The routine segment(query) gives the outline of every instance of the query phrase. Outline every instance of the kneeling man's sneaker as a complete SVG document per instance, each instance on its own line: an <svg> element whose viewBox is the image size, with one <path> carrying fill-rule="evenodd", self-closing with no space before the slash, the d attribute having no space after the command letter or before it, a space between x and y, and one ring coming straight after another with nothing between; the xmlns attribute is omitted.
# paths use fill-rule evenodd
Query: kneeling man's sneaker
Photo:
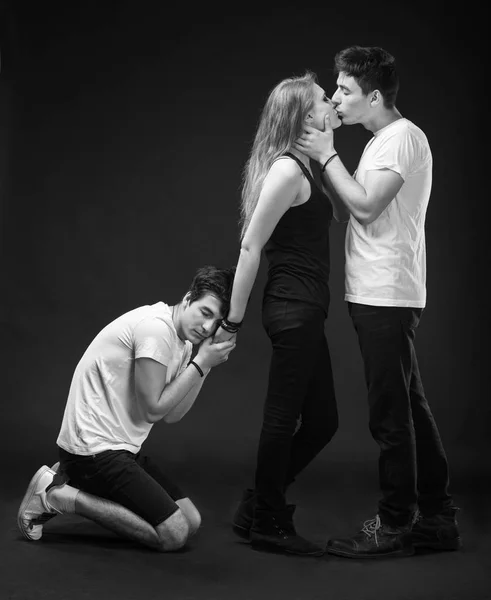
<svg viewBox="0 0 491 600"><path fill-rule="evenodd" d="M391 527L381 522L379 514L373 519L365 521L362 530L352 537L346 538L332 539L328 541L327 548L327 552L334 555L351 558L380 558L392 556L409 556L415 553L411 541L410 526L404 527Z"/></svg>
<svg viewBox="0 0 491 600"><path fill-rule="evenodd" d="M412 543L417 548L422 548L443 551L459 550L463 546L458 527L458 523L456 517L457 507L452 506L444 509L442 512L429 516L425 516L418 511L413 522L412 535Z"/></svg>
<svg viewBox="0 0 491 600"><path fill-rule="evenodd" d="M41 538L44 524L59 513L47 502L46 495L51 488L65 484L65 479L55 471L44 464L36 473L31 480L18 512L17 519L18 526L23 535L29 540L38 540Z"/></svg>

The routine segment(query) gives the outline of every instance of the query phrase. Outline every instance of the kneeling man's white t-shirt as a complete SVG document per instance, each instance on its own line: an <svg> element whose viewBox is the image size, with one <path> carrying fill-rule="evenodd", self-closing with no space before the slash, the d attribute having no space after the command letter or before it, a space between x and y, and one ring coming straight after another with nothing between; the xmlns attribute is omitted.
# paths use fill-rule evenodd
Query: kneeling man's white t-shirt
<svg viewBox="0 0 491 600"><path fill-rule="evenodd" d="M70 453L80 455L91 455L107 450L127 450L136 454L153 426L142 418L136 397L134 376L136 359L142 357L151 358L167 367L167 383L171 382L186 368L191 355L192 343L180 341L173 323L171 307L162 302L151 305L143 306L128 312L113 321L98 334L89 346L77 366L73 376L60 432L57 441L58 446Z"/></svg>

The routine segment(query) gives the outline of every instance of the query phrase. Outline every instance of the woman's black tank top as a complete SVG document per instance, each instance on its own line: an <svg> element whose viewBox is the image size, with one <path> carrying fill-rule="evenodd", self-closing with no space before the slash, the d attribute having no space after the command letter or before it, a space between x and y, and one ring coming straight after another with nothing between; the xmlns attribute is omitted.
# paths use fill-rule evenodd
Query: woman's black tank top
<svg viewBox="0 0 491 600"><path fill-rule="evenodd" d="M289 208L279 221L264 248L265 255L268 262L268 274L263 297L270 296L303 301L323 308L327 314L329 303L330 246L329 237L329 229L333 214L330 200L322 190L318 164L310 161L315 180L301 161L288 151L285 155L295 160L310 183L311 191L310 197L305 203Z"/></svg>

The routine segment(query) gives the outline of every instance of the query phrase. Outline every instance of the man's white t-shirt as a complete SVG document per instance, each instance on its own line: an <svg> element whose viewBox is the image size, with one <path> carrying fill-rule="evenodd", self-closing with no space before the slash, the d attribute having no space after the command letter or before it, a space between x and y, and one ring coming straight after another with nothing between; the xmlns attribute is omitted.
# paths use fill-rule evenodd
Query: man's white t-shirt
<svg viewBox="0 0 491 600"><path fill-rule="evenodd" d="M143 357L151 358L167 367L166 383L172 382L186 367L191 355L192 343L180 341L173 323L171 308L162 301L155 304L139 307L122 315L106 326L95 338L89 346L77 366L73 376L61 428L57 441L58 446L70 453L80 455L91 455L107 450L127 450L136 454L153 426L144 420L140 413L135 391L135 359Z"/></svg>
<svg viewBox="0 0 491 600"><path fill-rule="evenodd" d="M426 302L426 253L424 224L432 183L432 156L427 138L421 129L403 117L376 132L366 146L354 176L355 180L363 186L367 171L372 170L389 169L398 173L404 181L398 193L378 218L368 225L362 225L351 215L347 228L345 244L345 301L376 306L424 307Z"/></svg>

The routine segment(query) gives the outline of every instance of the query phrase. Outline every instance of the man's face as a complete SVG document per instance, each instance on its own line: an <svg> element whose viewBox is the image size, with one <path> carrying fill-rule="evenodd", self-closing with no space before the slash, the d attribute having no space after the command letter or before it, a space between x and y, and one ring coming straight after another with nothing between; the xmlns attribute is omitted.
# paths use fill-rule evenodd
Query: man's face
<svg viewBox="0 0 491 600"><path fill-rule="evenodd" d="M362 124L371 116L370 103L370 95L364 95L360 87L352 76L350 76L343 72L340 72L336 81L337 88L332 100L341 119L343 124L350 125L359 123Z"/></svg>
<svg viewBox="0 0 491 600"><path fill-rule="evenodd" d="M312 109L308 112L312 119L307 119L308 124L324 132L325 126L325 118L326 114L329 114L332 128L334 129L340 126L341 122L334 108L335 108L333 103L327 96L324 90L318 85L314 83L314 103Z"/></svg>
<svg viewBox="0 0 491 600"><path fill-rule="evenodd" d="M187 296L185 300L181 317L181 325L183 336L193 344L199 344L206 338L214 334L222 317L222 306L221 301L211 294L207 294L190 304Z"/></svg>

